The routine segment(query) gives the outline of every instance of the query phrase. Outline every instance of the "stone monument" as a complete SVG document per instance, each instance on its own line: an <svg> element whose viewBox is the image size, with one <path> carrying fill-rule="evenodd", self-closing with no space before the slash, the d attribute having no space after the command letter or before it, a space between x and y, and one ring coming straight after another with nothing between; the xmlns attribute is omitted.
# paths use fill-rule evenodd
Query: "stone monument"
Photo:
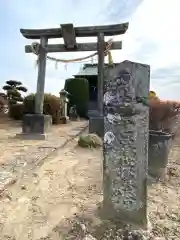
<svg viewBox="0 0 180 240"><path fill-rule="evenodd" d="M124 61L114 68L109 70L105 77L104 84L104 154L103 171L104 199L103 204L106 217L129 223L146 227L147 221L146 205L147 197L146 193L147 189L146 183L147 179L148 153L148 132L149 112L148 107L141 103L137 102L137 98L148 97L149 90L150 70L150 66L138 63L128 61Z"/></svg>

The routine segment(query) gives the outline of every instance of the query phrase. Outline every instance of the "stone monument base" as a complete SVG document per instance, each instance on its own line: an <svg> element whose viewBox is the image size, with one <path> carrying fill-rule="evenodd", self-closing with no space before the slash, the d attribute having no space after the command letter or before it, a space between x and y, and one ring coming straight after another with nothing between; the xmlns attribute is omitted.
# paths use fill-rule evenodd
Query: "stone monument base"
<svg viewBox="0 0 180 240"><path fill-rule="evenodd" d="M138 210L139 211L134 210L134 211L132 210L127 213L125 209L124 212L122 209L118 211L115 210L112 204L108 199L104 199L99 209L99 214L102 219L111 221L111 222L116 224L118 227L118 223L120 224L119 227L123 224L128 224L135 227L143 229L147 229L147 217L145 217L146 213L146 206L143 207Z"/></svg>
<svg viewBox="0 0 180 240"><path fill-rule="evenodd" d="M22 137L26 139L34 139L41 140L45 139L45 134L48 130L50 126L52 123L52 118L50 115L36 114L27 114L23 116L22 127L22 133L18 134L17 133L17 137Z"/></svg>
<svg viewBox="0 0 180 240"><path fill-rule="evenodd" d="M92 116L94 117L90 117L89 120L89 133L94 133L101 137L105 136L104 135L104 117L102 116Z"/></svg>

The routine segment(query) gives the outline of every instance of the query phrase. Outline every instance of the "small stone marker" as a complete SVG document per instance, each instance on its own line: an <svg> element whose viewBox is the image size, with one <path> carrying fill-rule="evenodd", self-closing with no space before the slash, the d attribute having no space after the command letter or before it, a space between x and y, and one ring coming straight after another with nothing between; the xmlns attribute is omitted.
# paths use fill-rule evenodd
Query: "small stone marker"
<svg viewBox="0 0 180 240"><path fill-rule="evenodd" d="M69 116L70 120L74 120L74 121L78 120L78 117L76 105L72 105L74 106L71 106L69 112Z"/></svg>
<svg viewBox="0 0 180 240"><path fill-rule="evenodd" d="M104 193L104 199L103 204L106 217L141 226L146 228L147 222L146 204L147 198L146 193L147 187L146 183L147 179L148 151L148 132L149 112L148 107L136 101L136 98L141 97L148 97L149 90L150 66L138 63L128 61L124 61L114 68L108 70L104 83L104 165L103 177Z"/></svg>

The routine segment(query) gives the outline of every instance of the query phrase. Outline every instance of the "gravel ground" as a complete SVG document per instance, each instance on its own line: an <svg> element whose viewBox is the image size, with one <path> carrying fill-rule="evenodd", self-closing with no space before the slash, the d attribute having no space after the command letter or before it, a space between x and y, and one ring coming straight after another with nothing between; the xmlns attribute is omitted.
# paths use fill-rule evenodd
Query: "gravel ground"
<svg viewBox="0 0 180 240"><path fill-rule="evenodd" d="M0 239L8 240L64 240L68 239L77 240L91 240L95 239L99 240L110 239L114 240L121 239L150 239L154 240L173 239L180 239L180 141L180 137L174 140L169 159L169 163L166 181L154 184L148 187L148 209L149 227L148 231L133 231L133 236L125 238L127 225L119 229L114 225L107 221L101 221L97 214L98 207L102 200L102 150L84 149L77 147L77 139L74 139L51 155L47 157L43 164L39 164L30 174L25 174L13 181L13 178L5 190L1 192L0 219ZM31 164L28 166L34 166L34 162L30 160ZM35 149L32 145L28 149ZM21 165L16 169L23 169ZM17 176L19 171L21 170L15 170ZM46 144L50 147L50 141ZM46 152L47 149L46 148L41 152ZM72 131L68 133L72 135ZM4 178L8 177L4 175Z"/></svg>

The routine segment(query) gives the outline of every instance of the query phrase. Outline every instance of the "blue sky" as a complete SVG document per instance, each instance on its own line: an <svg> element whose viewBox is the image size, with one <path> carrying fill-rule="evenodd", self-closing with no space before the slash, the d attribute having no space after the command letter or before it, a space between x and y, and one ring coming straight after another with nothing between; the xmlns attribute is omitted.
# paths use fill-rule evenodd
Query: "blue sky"
<svg viewBox="0 0 180 240"><path fill-rule="evenodd" d="M129 31L123 36L117 36L114 40L123 40L123 49L118 51L113 51L113 60L119 62L127 59L144 63L151 65L151 89L156 91L159 96L163 99L179 99L180 85L180 13L179 15L180 4L180 0L93 0L89 1L75 0L68 0L64 1L60 0L30 0L8 0L0 2L0 27L1 31L0 46L1 57L0 60L0 87L2 87L5 81L11 79L15 79L23 82L30 92L36 91L37 70L35 63L36 57L31 54L25 54L24 49L24 44L30 44L33 42L22 37L19 30L21 28L44 28L57 27L62 23L72 23L76 26L107 24L114 24L129 21ZM54 63L48 61L46 75L46 92L50 92L56 94L63 88L65 79L77 73L81 65L77 63L72 63L67 65L59 64L57 69L55 69ZM90 53L70 53L52 54L51 56L67 59L83 56ZM61 43L60 39L50 40L50 43ZM79 41L95 41L95 39L79 39Z"/></svg>

